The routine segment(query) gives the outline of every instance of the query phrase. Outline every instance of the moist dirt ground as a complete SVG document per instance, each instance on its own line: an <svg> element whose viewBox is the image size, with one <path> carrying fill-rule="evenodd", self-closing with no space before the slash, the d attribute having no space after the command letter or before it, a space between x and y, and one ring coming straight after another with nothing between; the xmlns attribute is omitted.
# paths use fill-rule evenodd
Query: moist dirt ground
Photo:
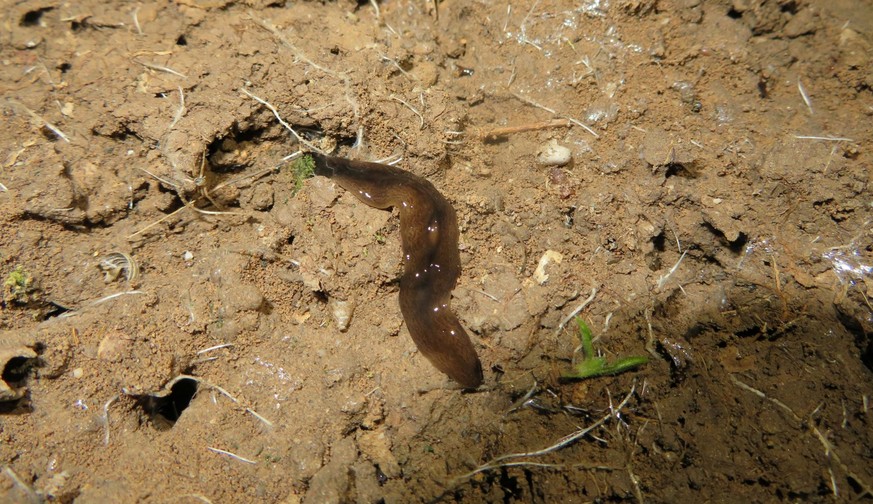
<svg viewBox="0 0 873 504"><path fill-rule="evenodd" d="M873 8L862 0L616 0L300 2L259 0L167 0L159 2L4 0L0 12L0 272L4 291L0 304L0 502L386 502L851 502L873 500L873 199L870 192L873 103ZM300 179L285 158L303 148L395 164L430 180L457 210L463 271L452 301L484 364L486 381L479 391L462 392L415 350L396 302L402 265L398 212L371 209L326 178ZM648 363L617 375L570 381L561 377L586 357L579 347L574 312L590 325L597 354L610 361L644 355Z"/></svg>

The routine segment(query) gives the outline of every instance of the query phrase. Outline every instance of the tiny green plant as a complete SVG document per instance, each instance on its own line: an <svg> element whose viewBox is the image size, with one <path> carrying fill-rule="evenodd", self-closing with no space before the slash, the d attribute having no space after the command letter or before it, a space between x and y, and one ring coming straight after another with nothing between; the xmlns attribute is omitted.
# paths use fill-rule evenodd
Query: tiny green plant
<svg viewBox="0 0 873 504"><path fill-rule="evenodd" d="M625 357L613 362L608 362L606 358L596 355L593 347L591 330L581 317L575 317L578 328L578 334L581 344L582 359L576 363L572 370L562 373L562 379L582 379L617 374L634 369L648 362L648 358L644 356L637 356Z"/></svg>
<svg viewBox="0 0 873 504"><path fill-rule="evenodd" d="M3 302L6 303L14 302L20 304L26 304L30 301L36 298L35 294L36 290L33 277L23 266L18 265L7 276L3 285Z"/></svg>
<svg viewBox="0 0 873 504"><path fill-rule="evenodd" d="M292 173L294 181L294 188L293 193L296 194L303 187L303 181L314 176L315 172L315 162L312 156L307 154L304 154L295 160L292 164Z"/></svg>

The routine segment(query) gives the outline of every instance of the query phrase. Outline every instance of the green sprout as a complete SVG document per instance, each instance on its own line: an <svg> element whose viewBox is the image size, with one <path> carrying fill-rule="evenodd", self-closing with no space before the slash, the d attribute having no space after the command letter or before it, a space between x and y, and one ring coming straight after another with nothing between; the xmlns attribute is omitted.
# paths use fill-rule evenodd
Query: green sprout
<svg viewBox="0 0 873 504"><path fill-rule="evenodd" d="M26 304L30 301L36 299L35 293L36 289L32 275L19 264L7 276L3 285L3 303L15 302L19 304Z"/></svg>
<svg viewBox="0 0 873 504"><path fill-rule="evenodd" d="M314 159L311 155L305 154L293 161L291 168L294 181L294 187L293 194L295 194L301 190L303 185L303 181L314 176L315 172L315 163Z"/></svg>
<svg viewBox="0 0 873 504"><path fill-rule="evenodd" d="M581 379L618 374L635 368L648 362L648 358L644 356L636 356L626 357L610 363L605 358L596 355L593 347L591 330L581 317L575 317L578 328L578 334L581 344L582 358L571 371L562 373L562 379Z"/></svg>

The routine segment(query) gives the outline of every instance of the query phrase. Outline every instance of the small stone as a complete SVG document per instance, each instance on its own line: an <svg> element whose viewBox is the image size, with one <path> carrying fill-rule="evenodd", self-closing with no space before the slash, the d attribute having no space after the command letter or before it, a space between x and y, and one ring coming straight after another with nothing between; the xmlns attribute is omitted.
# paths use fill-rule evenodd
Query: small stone
<svg viewBox="0 0 873 504"><path fill-rule="evenodd" d="M333 299L331 303L332 314L337 327L341 332L345 332L348 328L352 316L355 308L355 303L352 301L344 301Z"/></svg>
<svg viewBox="0 0 873 504"><path fill-rule="evenodd" d="M549 277L545 270L548 265L553 262L559 265L563 259L563 255L556 251L552 250L547 250L540 259L536 269L535 270L533 276L535 280L539 285L543 285L548 281Z"/></svg>
<svg viewBox="0 0 873 504"><path fill-rule="evenodd" d="M548 166L563 166L569 163L572 158L572 154L569 148L558 144L557 140L553 139L541 147L537 155L537 160L541 165Z"/></svg>

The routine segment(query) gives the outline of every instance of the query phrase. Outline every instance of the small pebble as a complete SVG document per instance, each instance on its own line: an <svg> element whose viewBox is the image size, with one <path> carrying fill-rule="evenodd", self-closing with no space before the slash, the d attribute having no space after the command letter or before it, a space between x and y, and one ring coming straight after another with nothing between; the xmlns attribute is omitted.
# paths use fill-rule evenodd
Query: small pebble
<svg viewBox="0 0 873 504"><path fill-rule="evenodd" d="M572 158L572 155L570 149L564 146L558 144L557 140L553 139L540 148L537 156L537 160L541 165L548 166L563 166L569 163Z"/></svg>

